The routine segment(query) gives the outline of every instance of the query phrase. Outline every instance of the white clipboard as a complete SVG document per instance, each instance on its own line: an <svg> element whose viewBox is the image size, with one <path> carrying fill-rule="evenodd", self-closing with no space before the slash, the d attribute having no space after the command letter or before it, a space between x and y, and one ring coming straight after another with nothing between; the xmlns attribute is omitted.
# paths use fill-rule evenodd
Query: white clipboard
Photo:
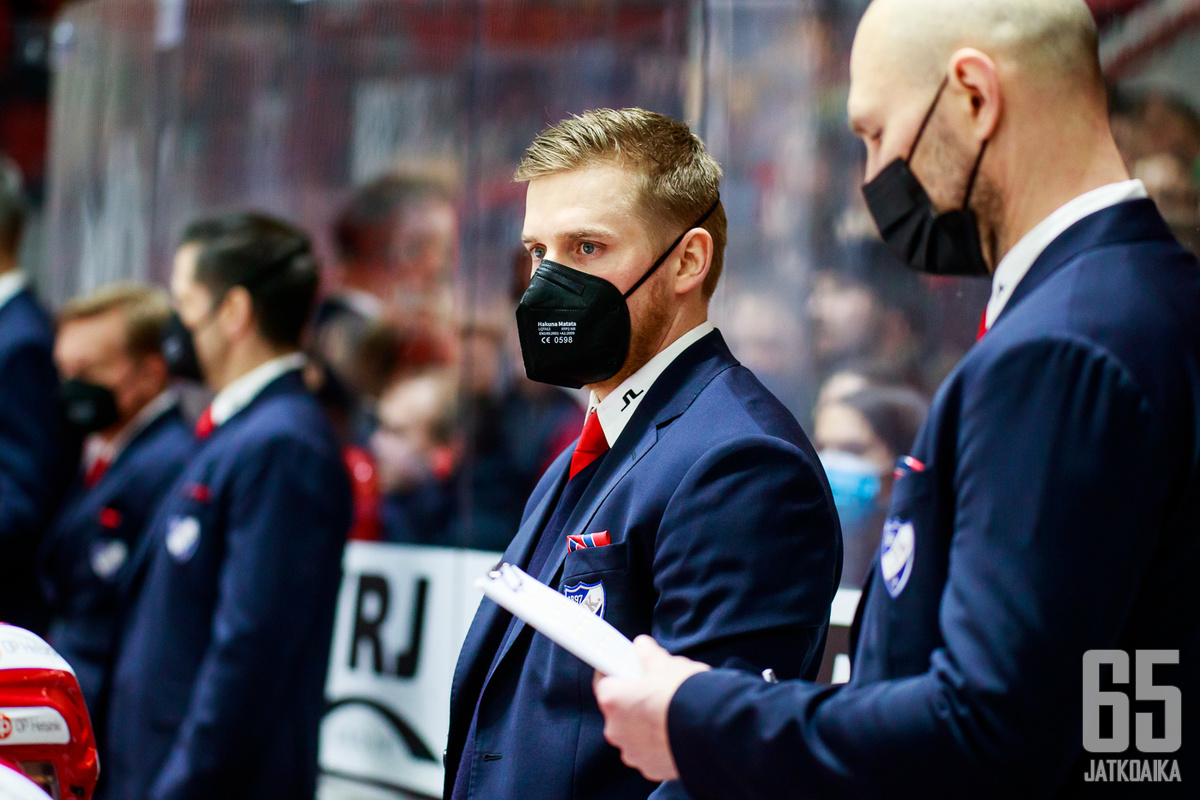
<svg viewBox="0 0 1200 800"><path fill-rule="evenodd" d="M630 678L645 675L631 641L610 624L581 605L537 580L512 564L502 563L499 567L475 581L475 585L489 598L592 667L607 675Z"/></svg>

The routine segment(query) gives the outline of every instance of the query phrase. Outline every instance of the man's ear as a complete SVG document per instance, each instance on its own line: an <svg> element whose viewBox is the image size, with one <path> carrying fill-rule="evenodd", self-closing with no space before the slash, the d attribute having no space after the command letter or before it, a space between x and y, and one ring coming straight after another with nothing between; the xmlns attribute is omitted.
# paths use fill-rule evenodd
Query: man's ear
<svg viewBox="0 0 1200 800"><path fill-rule="evenodd" d="M227 292L218 309L218 318L227 336L239 338L253 331L255 323L253 303L250 293L245 287L235 286Z"/></svg>
<svg viewBox="0 0 1200 800"><path fill-rule="evenodd" d="M684 238L679 247L679 265L675 274L675 293L680 295L689 293L703 284L711 265L714 246L712 238L708 231L702 228L693 228Z"/></svg>
<svg viewBox="0 0 1200 800"><path fill-rule="evenodd" d="M956 51L950 58L950 85L948 89L961 100L956 106L968 118L975 140L980 143L992 139L999 124L1003 109L1003 100L998 67L990 56L973 48L963 48Z"/></svg>

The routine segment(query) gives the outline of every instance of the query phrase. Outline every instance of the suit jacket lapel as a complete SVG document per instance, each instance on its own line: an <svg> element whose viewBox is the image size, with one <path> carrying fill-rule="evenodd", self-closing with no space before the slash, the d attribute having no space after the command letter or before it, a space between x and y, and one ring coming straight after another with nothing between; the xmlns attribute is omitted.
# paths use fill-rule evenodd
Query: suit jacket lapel
<svg viewBox="0 0 1200 800"><path fill-rule="evenodd" d="M1136 241L1171 238L1171 233L1151 200L1141 199L1123 202L1096 212L1077 222L1057 237L1038 257L1028 272L1019 283L993 326L1056 272L1085 251L1100 247Z"/></svg>

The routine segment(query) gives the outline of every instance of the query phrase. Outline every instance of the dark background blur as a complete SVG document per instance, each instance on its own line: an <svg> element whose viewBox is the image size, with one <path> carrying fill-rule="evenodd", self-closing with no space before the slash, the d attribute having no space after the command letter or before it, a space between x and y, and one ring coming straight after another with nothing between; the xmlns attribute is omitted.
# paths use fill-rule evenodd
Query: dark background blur
<svg viewBox="0 0 1200 800"><path fill-rule="evenodd" d="M862 149L847 130L844 111L850 42L866 0L98 0L75 2L0 0L0 148L19 168L34 212L23 259L50 305L116 279L165 282L178 232L195 216L248 205L288 217L311 230L326 269L326 295L352 294L372 307L360 329L322 338L370 413L362 429L421 430L406 443L384 443L402 480L418 449L442 482L451 482L464 518L446 544L478 543L471 507L508 506L498 519L506 527L549 453L577 428L560 392L524 380L511 316L529 269L518 246L525 190L510 178L523 149L542 127L596 106L642 106L688 121L726 170L722 193L731 226L724 274L712 314L738 356L812 429L814 406L867 385L903 386L928 396L972 342L989 289L987 281L923 278L904 271L879 246L860 197ZM1200 0L1091 0L1102 30L1102 59L1111 81L1114 129L1134 175L1144 179L1182 241L1200 250ZM419 410L421 395L460 397L451 416ZM540 423L536 446L521 454L523 432ZM389 394L418 371L427 384ZM504 450L508 460L489 464L488 453ZM519 460L522 480L506 483Z"/></svg>

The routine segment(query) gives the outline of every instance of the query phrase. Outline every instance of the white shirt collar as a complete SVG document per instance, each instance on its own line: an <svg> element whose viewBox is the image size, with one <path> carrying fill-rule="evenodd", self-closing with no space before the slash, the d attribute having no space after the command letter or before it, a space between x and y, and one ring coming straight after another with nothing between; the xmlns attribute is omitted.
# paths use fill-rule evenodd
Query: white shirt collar
<svg viewBox="0 0 1200 800"><path fill-rule="evenodd" d="M368 320L373 321L380 319L384 312L384 304L375 296L363 290L351 288L346 288L337 292L334 296L352 310Z"/></svg>
<svg viewBox="0 0 1200 800"><path fill-rule="evenodd" d="M0 276L0 308L2 308L18 293L26 287L28 281L26 273L21 270L13 270Z"/></svg>
<svg viewBox="0 0 1200 800"><path fill-rule="evenodd" d="M989 328L1001 313L1017 287L1036 261L1049 245L1075 223L1103 209L1131 200L1144 198L1148 196L1141 180L1129 180L1106 185L1085 193L1068 202L1052 213L1021 238L1001 260L993 276L992 293L987 306L985 326Z"/></svg>
<svg viewBox="0 0 1200 800"><path fill-rule="evenodd" d="M110 464L114 462L120 454L131 441L164 413L176 406L179 397L169 388L156 396L110 441L106 441L98 434L90 434L85 441L83 457L84 472L88 471L95 462L103 458Z"/></svg>
<svg viewBox="0 0 1200 800"><path fill-rule="evenodd" d="M302 353L293 353L269 360L233 381L216 395L211 404L211 415L214 425L220 426L248 405L272 382L287 372L304 368L305 358Z"/></svg>
<svg viewBox="0 0 1200 800"><path fill-rule="evenodd" d="M715 329L711 322L705 321L681 336L657 354L603 399L599 401L594 392L590 394L588 412L595 410L609 447L613 446L648 390L672 362L693 344Z"/></svg>

